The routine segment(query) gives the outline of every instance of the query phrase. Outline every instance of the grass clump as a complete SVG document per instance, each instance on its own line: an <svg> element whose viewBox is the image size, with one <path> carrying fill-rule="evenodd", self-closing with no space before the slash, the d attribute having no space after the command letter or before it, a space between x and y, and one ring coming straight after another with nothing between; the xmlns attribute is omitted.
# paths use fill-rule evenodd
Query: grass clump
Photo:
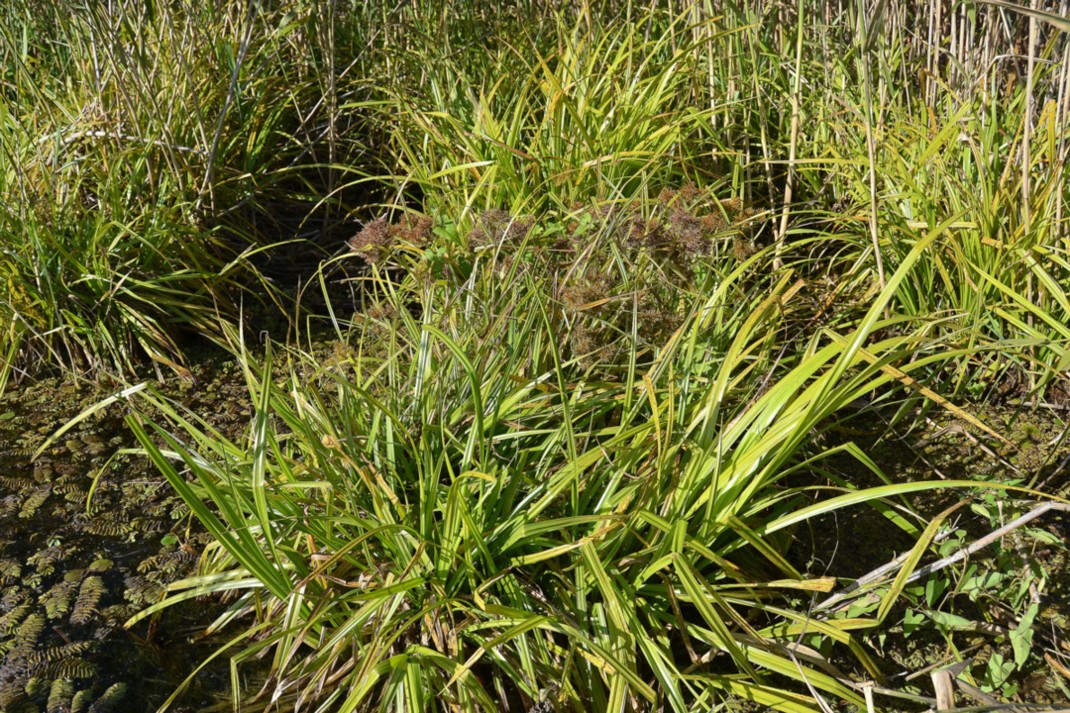
<svg viewBox="0 0 1070 713"><path fill-rule="evenodd" d="M77 374L109 374L117 378L133 373L144 357L182 372L186 338L193 333L221 341L220 321L234 320L243 289L251 301L275 299L276 287L258 277L249 256L283 236L264 226L263 211L307 199L310 184L323 180L307 164L339 161L351 145L313 128L324 116L317 33L330 21L307 9L299 13L192 4L152 7L129 3L79 8L18 2L6 4L0 19L0 54L5 90L0 97L0 263L2 346L9 368L25 369L39 360ZM346 49L341 36L332 51ZM339 122L329 127L335 134L345 127Z"/></svg>
<svg viewBox="0 0 1070 713"><path fill-rule="evenodd" d="M704 159L696 141L711 113L692 104L690 83L697 76L694 46L673 39L689 30L683 16L673 18L654 8L637 11L631 23L605 24L584 13L553 15L536 36L536 28L522 29L524 41L515 46L498 37L490 44L486 62L474 64L425 44L412 48L409 63L433 61L437 71L421 74L419 80L381 86L388 108L383 117L399 193L416 192L430 213L460 207L467 211L506 210L516 213L538 213L546 209L567 209L578 201L628 199L696 177Z"/></svg>
<svg viewBox="0 0 1070 713"><path fill-rule="evenodd" d="M345 355L326 366L295 352L282 374L272 358L246 372L257 412L246 443L231 443L158 397L146 397L171 425L129 420L143 447L218 539L201 576L178 585L175 599L237 588L241 593L219 625L259 612L233 662L270 655L270 669L258 695L288 709L356 710L390 708L491 710L502 700L522 709L543 702L557 709L691 709L738 696L778 710L809 710L826 697L863 705L858 689L826 659L793 649L801 630L835 642L874 678L880 671L854 631L878 627L898 594L893 588L878 616L807 623L806 594L831 590L835 579L798 570L789 560L790 528L822 513L947 484L919 483L845 492L815 504L794 480L839 451L872 465L857 448L819 446L830 417L863 395L887 392L911 365L921 337L893 337L862 345L883 323L880 312L935 234L914 251L853 333L820 332L807 353L777 360L777 342L800 285L765 273L769 250L719 269L703 265L667 282L672 257L643 248L625 256L614 221L583 231L578 222L564 237L584 239L584 254L561 257L548 229L531 223L505 263L488 250L436 258L404 248L377 263L369 279L382 298L355 326ZM603 314L590 317L606 326L600 350L575 348L582 310L568 303L568 276L604 257L628 287L631 330ZM638 292L671 293L684 316L661 337L638 334ZM881 505L893 525L918 538L922 525ZM406 223L370 229L375 236L407 233ZM638 271L633 263L645 255L652 267Z"/></svg>
<svg viewBox="0 0 1070 713"><path fill-rule="evenodd" d="M882 243L886 261L895 266L915 243L919 232L943 221L952 221L938 248L911 277L897 295L896 306L903 314L943 317L943 330L964 345L984 350L957 364L946 379L950 389L978 400L1026 391L1041 394L1063 379L1070 357L1064 324L1070 316L1067 287L1070 276L1065 239L1060 238L1066 227L1059 214L1066 177L1065 164L1055 159L1066 132L1055 126L1055 106L1050 104L1038 120L1037 131L1047 139L1032 143L1032 171L1037 174L1030 184L1028 204L1016 208L1023 191L1022 174L1010 157L1020 151L1022 128L1027 119L1020 101L1009 103L977 101L957 107L945 106L937 117L931 109L924 116L892 113L881 147L887 159L877 174L882 197L878 218L886 236ZM859 211L867 200L863 176L856 172L852 200ZM1017 343L1013 357L1002 345Z"/></svg>

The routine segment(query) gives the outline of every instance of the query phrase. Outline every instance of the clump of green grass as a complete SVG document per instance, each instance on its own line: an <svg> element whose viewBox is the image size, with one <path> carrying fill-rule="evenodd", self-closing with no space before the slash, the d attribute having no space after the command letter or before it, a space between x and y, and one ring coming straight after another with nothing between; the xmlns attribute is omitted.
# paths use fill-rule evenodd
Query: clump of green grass
<svg viewBox="0 0 1070 713"><path fill-rule="evenodd" d="M631 23L607 24L587 13L557 14L540 27L526 28L524 41L515 46L500 40L492 41L485 62L475 63L436 47L433 40L413 47L397 61L423 66L432 62L435 72L423 72L419 79L379 87L386 103L380 119L396 164L392 168L398 194L418 193L427 213L446 211L463 218L466 212L504 209L516 213L538 213L549 208L567 210L578 202L630 199L695 178L708 159L697 142L710 118L710 111L693 105L692 90L700 72L695 46L689 41L676 42L690 31L684 16L673 17L655 8L636 12Z"/></svg>
<svg viewBox="0 0 1070 713"><path fill-rule="evenodd" d="M919 336L871 339L886 303L937 234L915 247L858 327L844 334L822 329L805 352L778 359L777 336L802 285L769 274L770 250L689 273L688 282L664 283L663 274L618 262L633 294L650 288L675 293L684 317L661 342L639 340L635 327L615 337L628 346L585 355L567 348L578 321L560 295L565 278L600 255L618 255L620 225L609 221L585 234L585 254L562 259L536 220L507 254L410 250L403 239L377 263L368 279L380 303L357 320L347 347L327 366L294 352L283 371L269 355L259 367L242 353L256 413L246 442L233 443L147 390L140 393L164 421L129 420L143 447L218 540L205 556L201 575L176 586L171 602L214 591L238 590L240 596L218 622L248 627L230 656L234 665L269 655L273 664L259 694L235 690L236 700L259 695L285 709L357 710L388 707L493 710L501 700L525 708L539 702L574 710L658 707L682 711L740 696L781 711L810 710L826 697L865 705L852 679L827 668L828 660L792 648L802 630L838 643L874 678L881 673L854 630L879 627L902 588L889 588L877 616L812 622L798 598L835 587L834 579L801 571L789 560L790 527L822 513L949 483L916 483L857 491L847 484L816 504L787 476L807 473L832 453L846 453L875 468L854 446L821 447L818 434L834 414L865 394L885 393L915 367ZM924 530L907 514L881 506L891 522L917 538ZM656 252L643 254L665 271L672 261Z"/></svg>
<svg viewBox="0 0 1070 713"><path fill-rule="evenodd" d="M888 262L895 266L926 230L944 221L949 226L938 247L905 282L893 304L903 314L940 318L942 332L977 352L958 363L945 378L951 390L979 400L1026 393L1041 394L1064 378L1070 362L1070 333L1064 327L1070 317L1070 267L1065 242L1059 237L1066 224L1059 216L1060 192L1066 181L1066 168L1057 157L1060 143L1070 137L1054 124L1056 113L1052 105L1042 114L1038 134L1047 138L1032 144L1033 173L1028 204L1021 206L1022 176L1012 158L1019 150L1025 116L1020 96L1007 107L995 102L942 107L941 115L893 114L881 142L881 164L876 171L882 198L877 214L881 227L881 248ZM856 169L851 185L851 203L863 211L868 198L864 176Z"/></svg>
<svg viewBox="0 0 1070 713"><path fill-rule="evenodd" d="M244 592L218 625L257 613L231 657L235 665L269 654L273 665L259 695L289 708L338 709L529 706L539 702L573 710L710 707L732 695L791 712L821 708L826 697L863 706L859 683L798 641L834 646L865 676L880 680L881 670L862 632L883 630L940 524L926 526L882 498L966 482L916 483L859 491L841 480L829 498L808 506L807 492L825 457L845 453L880 472L857 448L824 446L819 434L851 405L902 385L948 404L909 376L971 368L988 336L960 317L966 306L1028 303L1023 287L963 292L978 276L976 254L961 248L960 191L939 182L963 177L942 150L954 132L919 130L899 145L888 135L894 104L912 99L891 89L910 65L882 44L910 17L898 17L885 37L860 8L838 9L832 26L807 24L831 5L755 8L740 2L719 15L652 10L633 32L593 19L590 7L556 17L518 48L495 44L478 58L432 32L406 36L375 119L392 162L393 209L408 218L368 220L349 246L368 263L367 308L349 331L332 312L343 345L328 365L294 353L283 378L269 362L249 370L250 390L261 405L248 443L228 443L155 397L170 425L132 423L145 449L207 523L221 543L206 558L205 574L175 591L176 598L235 588ZM810 617L805 597L834 583L803 571L789 558L790 528L818 515L867 502L917 541L901 569L880 589L878 605L850 619ZM712 201L697 215L692 196L653 197L688 178L729 194L761 196L781 219L759 245L717 232L731 202ZM897 184L907 171L882 163L897 151L947 163L908 189ZM896 217L904 196L926 204L927 220ZM1002 365L1023 355L993 330ZM827 61L838 42L854 48L848 61ZM861 41L845 38L844 28L861 23ZM1014 194L1000 188L996 210Z"/></svg>
<svg viewBox="0 0 1070 713"><path fill-rule="evenodd" d="M182 372L185 336L192 333L221 340L220 320L234 320L243 288L248 299L262 299L276 289L251 270L249 255L279 237L256 229L254 217L280 200L307 198L309 163L342 163L352 144L337 137L346 125L333 119L328 132L315 128L338 103L330 104L337 86L322 87L322 57L348 51L341 32L330 47L317 34L336 21L307 9L300 13L199 5L148 7L132 3L74 8L60 4L8 3L0 16L0 61L5 91L0 97L0 285L1 349L8 368L23 369L40 362L75 373L110 374L119 378L133 373L145 356Z"/></svg>

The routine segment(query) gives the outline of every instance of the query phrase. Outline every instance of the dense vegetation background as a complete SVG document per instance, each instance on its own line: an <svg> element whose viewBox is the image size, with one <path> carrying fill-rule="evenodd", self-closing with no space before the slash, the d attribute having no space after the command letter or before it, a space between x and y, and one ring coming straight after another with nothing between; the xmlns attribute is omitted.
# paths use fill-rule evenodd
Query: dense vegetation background
<svg viewBox="0 0 1070 713"><path fill-rule="evenodd" d="M1070 361L1070 232L1066 159L1070 150L1070 22L1065 1L713 0L534 2L75 3L12 1L0 16L0 389L23 388L47 372L112 386L118 393L83 416L122 402L141 448L212 535L197 571L131 624L170 603L218 591L231 594L215 627L236 637L223 654L256 682L233 678L234 700L250 710L706 710L745 702L789 712L854 708L945 705L955 686L985 706L1026 694L1025 678L1041 674L1048 701L1068 697L1069 652L1033 629L1047 602L1049 569L1010 555L1049 533L1012 526L996 546L1004 572L994 580L962 561L932 564L1023 513L1050 514L1066 506L1057 434L1043 463L1018 468L1010 423L1066 410ZM233 352L255 408L241 437L225 435L144 380L146 365L182 380L207 344ZM953 419L1003 471L893 479L887 445L925 428L938 413ZM876 517L888 566L857 582L834 566L828 515L847 508ZM884 654L887 641L943 642L911 674L935 664L936 698ZM917 494L955 489L951 501Z"/></svg>

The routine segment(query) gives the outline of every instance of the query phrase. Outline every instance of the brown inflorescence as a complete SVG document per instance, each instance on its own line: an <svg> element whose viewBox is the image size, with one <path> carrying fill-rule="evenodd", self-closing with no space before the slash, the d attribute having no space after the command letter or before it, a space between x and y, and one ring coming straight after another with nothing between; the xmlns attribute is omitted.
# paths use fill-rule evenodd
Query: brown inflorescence
<svg viewBox="0 0 1070 713"><path fill-rule="evenodd" d="M669 259L678 263L708 256L717 238L732 234L733 256L740 260L753 252L753 248L746 237L741 234L740 227L757 213L744 209L738 197L720 201L711 191L700 189L692 184L688 184L677 190L664 189L659 195L660 213L667 214L662 249L668 252Z"/></svg>
<svg viewBox="0 0 1070 713"><path fill-rule="evenodd" d="M390 250L400 245L405 244L418 248L424 248L430 240L433 227L433 219L428 216L405 216L400 223L391 224L384 218L378 218L368 223L353 237L348 242L350 249L370 263L374 264L385 258Z"/></svg>
<svg viewBox="0 0 1070 713"><path fill-rule="evenodd" d="M374 264L383 258L387 250L392 244L390 225L385 218L379 218L368 223L353 237L348 242L349 247L368 262Z"/></svg>
<svg viewBox="0 0 1070 713"><path fill-rule="evenodd" d="M508 211L500 210L488 210L481 214L475 225L468 235L468 244L470 249L475 250L481 248L521 242L527 237L534 224L533 216L512 216Z"/></svg>
<svg viewBox="0 0 1070 713"><path fill-rule="evenodd" d="M403 242L418 248L424 248L429 244L432 234L434 222L430 216L422 215L416 216L406 215L402 222L391 227L391 234L397 242Z"/></svg>
<svg viewBox="0 0 1070 713"><path fill-rule="evenodd" d="M622 335L633 334L639 344L653 347L665 341L680 324L677 287L685 287L703 261L721 256L743 260L755 252L747 221L755 215L737 198L719 200L711 189L690 185L662 191L654 202L643 205L604 204L586 208L577 203L561 223L550 223L541 240L530 241L536 218L503 210L488 210L477 215L465 238L470 251L493 249L494 268L499 276L515 274L530 260L549 268L558 276L557 298L568 323L567 345L573 357L585 364L612 361L622 346ZM370 222L348 242L351 249L370 263L385 260L396 247L426 247L432 238L433 219L425 216L407 216L392 226L384 217ZM390 318L375 308L368 312L371 333L387 332ZM622 257L636 272L629 279L608 266ZM411 268L413 277L420 279L431 263L417 261ZM598 247L606 237L618 252L615 259Z"/></svg>

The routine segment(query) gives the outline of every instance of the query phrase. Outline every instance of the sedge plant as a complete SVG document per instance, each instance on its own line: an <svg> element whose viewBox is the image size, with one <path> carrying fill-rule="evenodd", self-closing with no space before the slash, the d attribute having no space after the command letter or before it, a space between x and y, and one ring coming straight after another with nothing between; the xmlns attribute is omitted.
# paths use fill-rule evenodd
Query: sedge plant
<svg viewBox="0 0 1070 713"><path fill-rule="evenodd" d="M887 302L945 225L914 246L862 321L850 332L822 331L798 356L777 358L776 337L801 286L789 276L769 276L770 250L695 276L692 290L678 288L688 316L660 345L640 345L636 330L618 335L632 347L612 352L610 362L586 363L569 341L570 317L553 288L574 265L537 249L538 231L531 231L508 261L488 252L426 265L427 253L400 248L401 274L377 267L368 279L380 300L355 325L346 356L326 366L292 351L283 369L269 351L260 361L240 351L256 411L246 441L232 442L147 388L136 393L143 415L128 419L142 447L215 537L197 576L173 585L171 596L130 623L178 601L216 591L238 595L214 626L241 628L225 653L234 669L235 703L296 710L495 709L500 701L526 708L540 702L565 710L695 709L738 696L779 711L811 711L836 699L864 706L859 683L795 640L804 633L834 641L872 678L881 672L856 632L880 627L903 588L892 587L875 616L812 621L799 602L835 586L834 578L804 572L789 557L790 528L820 514L921 490L966 485L958 481L906 483L859 490L844 482L815 504L793 480L833 453L846 453L877 470L854 446L820 446L814 436L863 394L884 393L944 353L906 363L920 336L874 338ZM881 506L893 524L919 539L917 564L932 535L908 514ZM239 672L257 658L271 662L256 690L241 690ZM590 238L592 257L613 242L605 229ZM756 302L739 295L744 283L763 294Z"/></svg>
<svg viewBox="0 0 1070 713"><path fill-rule="evenodd" d="M198 335L223 342L221 321L234 320L240 300L279 303L279 286L258 276L253 256L282 238L263 217L278 205L316 203L357 142L339 138L350 122L337 116L339 81L325 80L325 66L362 46L353 23L333 34L337 18L306 7L299 13L250 7L185 4L154 7L135 3L84 6L12 2L0 11L0 182L0 348L7 371L57 367L71 374L109 375L120 380L136 372L146 358L183 374L188 337Z"/></svg>

